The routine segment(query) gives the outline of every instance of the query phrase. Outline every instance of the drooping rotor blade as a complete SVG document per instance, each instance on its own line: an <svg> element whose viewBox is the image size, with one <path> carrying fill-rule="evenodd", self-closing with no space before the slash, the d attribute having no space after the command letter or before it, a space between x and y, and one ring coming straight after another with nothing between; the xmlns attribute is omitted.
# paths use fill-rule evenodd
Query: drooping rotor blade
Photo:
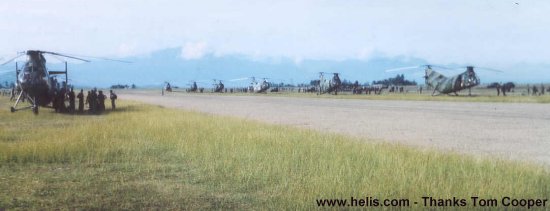
<svg viewBox="0 0 550 211"><path fill-rule="evenodd" d="M80 57L85 57L95 59L99 59L101 60L112 61L126 63L133 63L130 61L121 60L117 59L114 59L102 57L87 56L79 55L74 55Z"/></svg>
<svg viewBox="0 0 550 211"><path fill-rule="evenodd" d="M452 69L444 66L428 64L423 64L425 65L422 65L406 67L397 68L385 70L385 72L393 72L407 70L411 70L425 68L430 68L435 67L435 68L451 70Z"/></svg>
<svg viewBox="0 0 550 211"><path fill-rule="evenodd" d="M464 70L465 68L472 67L477 70L485 70L494 72L503 73L504 71L492 68L481 67L475 66L462 66L464 67L453 68L456 70Z"/></svg>
<svg viewBox="0 0 550 211"><path fill-rule="evenodd" d="M246 78L241 78L231 79L227 81L233 81L231 82L235 81L238 81L247 80L251 78L249 77L244 77Z"/></svg>
<svg viewBox="0 0 550 211"><path fill-rule="evenodd" d="M479 69L486 70L494 72L503 73L504 71L496 69L483 67L476 67L474 68Z"/></svg>
<svg viewBox="0 0 550 211"><path fill-rule="evenodd" d="M421 64L420 66L416 66L404 67L396 68L385 70L385 72L393 72L407 70L418 69L423 67Z"/></svg>
<svg viewBox="0 0 550 211"><path fill-rule="evenodd" d="M2 70L1 72L0 70L0 75L7 73L14 72L16 71L14 70Z"/></svg>
<svg viewBox="0 0 550 211"><path fill-rule="evenodd" d="M5 65L24 55L25 54L19 53L18 54L18 55L8 60L0 65L1 66Z"/></svg>
<svg viewBox="0 0 550 211"><path fill-rule="evenodd" d="M88 60L72 56L56 53L55 52L41 51L43 53L54 55L65 57L73 59L82 61L86 62L90 62L90 60Z"/></svg>

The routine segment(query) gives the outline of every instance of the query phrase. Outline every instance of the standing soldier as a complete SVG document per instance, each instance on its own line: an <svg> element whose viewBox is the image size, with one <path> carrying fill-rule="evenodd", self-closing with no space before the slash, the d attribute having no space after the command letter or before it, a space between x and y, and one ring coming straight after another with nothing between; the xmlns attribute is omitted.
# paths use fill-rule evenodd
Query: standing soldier
<svg viewBox="0 0 550 211"><path fill-rule="evenodd" d="M88 91L87 94L85 104L89 105L88 106L88 112L91 108L91 102L90 104L91 100L91 91Z"/></svg>
<svg viewBox="0 0 550 211"><path fill-rule="evenodd" d="M497 83L495 87L496 87L497 92L497 96L501 96L500 95L501 86L500 83Z"/></svg>
<svg viewBox="0 0 550 211"><path fill-rule="evenodd" d="M95 114L96 114L97 110L97 95L95 87L91 92L89 96L90 96L89 107L91 108L89 109L90 113Z"/></svg>
<svg viewBox="0 0 550 211"><path fill-rule="evenodd" d="M73 90L73 87L72 89L71 87L70 92L68 92L69 104L69 112L74 113L75 109L75 94Z"/></svg>
<svg viewBox="0 0 550 211"><path fill-rule="evenodd" d="M114 111L116 106L115 105L115 100L117 99L117 95L111 90L110 91L110 97L112 109L112 111Z"/></svg>
<svg viewBox="0 0 550 211"><path fill-rule="evenodd" d="M52 104L53 107L56 113L59 112L59 106L57 94L58 91L54 89L53 93Z"/></svg>
<svg viewBox="0 0 550 211"><path fill-rule="evenodd" d="M84 100L83 89L81 89L81 90L77 96L78 100L79 100L78 113L83 113L84 105Z"/></svg>
<svg viewBox="0 0 550 211"><path fill-rule="evenodd" d="M16 96L15 97L16 93L15 86L12 86L11 91L11 93L10 100L14 100Z"/></svg>
<svg viewBox="0 0 550 211"><path fill-rule="evenodd" d="M98 107L98 111L101 112L105 111L105 101L106 97L100 89L98 96L97 95Z"/></svg>
<svg viewBox="0 0 550 211"><path fill-rule="evenodd" d="M541 92L540 90L541 95L544 95L545 93L545 88L543 84L541 82Z"/></svg>
<svg viewBox="0 0 550 211"><path fill-rule="evenodd" d="M57 96L58 110L61 114L62 113L66 112L65 100L66 90L64 89L62 89L58 91Z"/></svg>

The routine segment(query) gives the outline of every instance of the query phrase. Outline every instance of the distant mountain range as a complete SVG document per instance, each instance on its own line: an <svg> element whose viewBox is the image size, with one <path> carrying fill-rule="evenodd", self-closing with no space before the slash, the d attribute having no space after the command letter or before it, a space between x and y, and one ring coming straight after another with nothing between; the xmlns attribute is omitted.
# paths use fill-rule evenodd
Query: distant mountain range
<svg viewBox="0 0 550 211"><path fill-rule="evenodd" d="M212 83L213 79L224 80L227 86L238 86L248 84L249 80L229 81L233 79L254 76L258 78L267 77L271 82L296 84L309 82L318 78L318 72L337 72L341 74L341 78L352 82L356 80L362 83L393 77L397 74L405 74L405 78L423 84L423 70L386 73L385 70L392 68L428 64L426 60L418 58L374 56L367 60L353 59L337 61L327 60L303 60L298 62L289 58L272 59L268 58L253 58L242 55L228 55L218 56L209 54L197 59L187 60L181 57L181 48L170 48L154 52L148 55L123 58L124 60L133 61L130 64L98 60L88 63L69 63L69 77L74 85L89 87L106 87L116 84L134 84L140 87L160 87L166 81L178 86L183 87L193 80L202 82L206 86ZM542 81L550 82L550 74L542 69L550 65L517 65L512 72L507 71L503 74L488 73L484 71L478 71L483 83L487 83L495 81L537 82ZM4 80L14 80L8 73L0 74L0 83ZM61 64L48 63L50 69L62 69ZM452 73L459 73L459 69Z"/></svg>

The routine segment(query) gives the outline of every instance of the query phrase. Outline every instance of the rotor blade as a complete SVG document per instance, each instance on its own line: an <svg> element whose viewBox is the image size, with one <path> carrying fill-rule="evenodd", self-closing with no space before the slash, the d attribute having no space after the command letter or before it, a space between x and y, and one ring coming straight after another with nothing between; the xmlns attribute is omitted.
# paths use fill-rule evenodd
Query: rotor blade
<svg viewBox="0 0 550 211"><path fill-rule="evenodd" d="M385 70L385 72L393 72L405 70L416 69L424 67L422 66L409 66L411 67L406 67L396 68Z"/></svg>
<svg viewBox="0 0 550 211"><path fill-rule="evenodd" d="M3 74L13 72L15 72L15 70L3 70L5 71L0 71L0 75Z"/></svg>
<svg viewBox="0 0 550 211"><path fill-rule="evenodd" d="M483 67L476 67L474 68L479 69L486 70L494 72L503 73L504 71L496 69Z"/></svg>
<svg viewBox="0 0 550 211"><path fill-rule="evenodd" d="M61 56L73 59L82 61L87 62L91 62L88 60L80 58L67 55L56 53L54 52L42 51L42 53L45 53L54 55Z"/></svg>
<svg viewBox="0 0 550 211"><path fill-rule="evenodd" d="M18 53L18 55L8 60L0 65L1 66L5 65L20 57L24 55L25 54Z"/></svg>
<svg viewBox="0 0 550 211"><path fill-rule="evenodd" d="M504 71L496 69L483 67L473 66L470 66L475 68L473 69L480 70L485 70L494 72L503 73ZM469 66L465 66L463 67L453 68L456 70L463 70Z"/></svg>
<svg viewBox="0 0 550 211"><path fill-rule="evenodd" d="M230 81L239 81L251 79L248 77L244 77L246 78L240 78L227 80Z"/></svg>
<svg viewBox="0 0 550 211"><path fill-rule="evenodd" d="M442 69L451 70L453 69L448 67L437 65L423 65L420 67L427 67L428 66Z"/></svg>
<svg viewBox="0 0 550 211"><path fill-rule="evenodd" d="M127 61L123 60L114 59L102 57L85 56L84 56L78 56L81 57L86 57L95 59L99 59L103 60L112 61L126 63L132 63L131 61Z"/></svg>

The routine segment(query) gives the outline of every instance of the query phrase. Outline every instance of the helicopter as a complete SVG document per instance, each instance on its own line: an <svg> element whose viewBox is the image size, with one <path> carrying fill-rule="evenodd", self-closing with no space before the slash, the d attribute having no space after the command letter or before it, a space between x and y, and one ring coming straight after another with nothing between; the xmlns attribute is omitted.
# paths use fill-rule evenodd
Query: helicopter
<svg viewBox="0 0 550 211"><path fill-rule="evenodd" d="M20 69L16 61L16 84L15 88L17 98L15 104L10 108L11 112L27 109L31 108L34 114L38 114L38 110L39 106L47 106L52 102L56 92L66 92L68 88L68 77L67 62L65 62L65 69L62 71L48 71L44 54L48 54L54 56L59 56L81 61L86 62L91 62L88 60L54 52L35 50L28 50L24 52L19 52L17 56L9 60L2 64L3 65L7 64L24 55L26 55L27 59L22 68ZM65 79L63 82L62 86L59 86L56 77L58 75L65 75ZM26 100L30 103L30 106L18 108L19 102Z"/></svg>
<svg viewBox="0 0 550 211"><path fill-rule="evenodd" d="M258 93L267 93L267 91L271 86L271 84L266 80L269 78L261 78L264 80L260 82L256 81L255 77L251 77L252 80L251 85L249 88L250 93L251 92Z"/></svg>
<svg viewBox="0 0 550 211"><path fill-rule="evenodd" d="M168 92L172 92L173 90L171 84L169 82L165 81L164 84L165 82L164 90Z"/></svg>
<svg viewBox="0 0 550 211"><path fill-rule="evenodd" d="M456 75L448 77L434 70L433 69L434 65L422 65L418 66L392 69L385 72L388 72L425 67L425 74L424 76L425 80L425 84L429 87L433 88L432 96L443 94L448 94L453 93L458 96L457 92L467 89L469 90L469 96L471 96L471 88L476 86L480 84L480 80L477 76L474 70L474 66L467 66L465 71ZM482 68L489 70L497 72L501 72L503 71L486 68ZM444 69L450 69L445 67L438 67Z"/></svg>
<svg viewBox="0 0 550 211"><path fill-rule="evenodd" d="M334 95L337 95L337 93L341 86L341 81L339 77L339 73L332 73L333 75L334 76L330 79L326 79L324 75L325 72L319 72L319 78L318 91L317 95L321 94L334 92Z"/></svg>
<svg viewBox="0 0 550 211"><path fill-rule="evenodd" d="M186 92L197 92L198 90L197 82L196 81L192 81L192 84L190 84L190 88L186 90L188 91Z"/></svg>
<svg viewBox="0 0 550 211"><path fill-rule="evenodd" d="M213 84L214 87L213 92L223 93L224 91L224 85L221 80L219 80L213 79L214 83ZM219 82L216 82L217 81Z"/></svg>

